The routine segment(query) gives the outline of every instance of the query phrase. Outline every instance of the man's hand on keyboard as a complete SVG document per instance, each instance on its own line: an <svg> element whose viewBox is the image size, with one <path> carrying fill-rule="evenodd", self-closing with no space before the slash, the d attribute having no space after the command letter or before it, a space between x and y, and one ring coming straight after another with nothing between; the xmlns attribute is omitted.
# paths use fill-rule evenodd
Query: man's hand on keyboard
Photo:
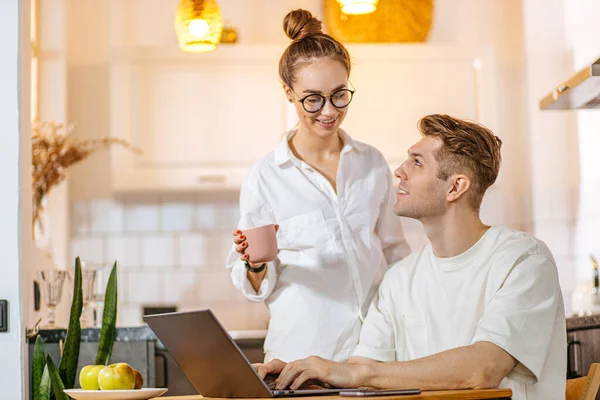
<svg viewBox="0 0 600 400"><path fill-rule="evenodd" d="M264 380L267 375L278 375L284 368L288 364L278 359L274 359L267 363L257 363L252 365L255 369L260 377Z"/></svg>

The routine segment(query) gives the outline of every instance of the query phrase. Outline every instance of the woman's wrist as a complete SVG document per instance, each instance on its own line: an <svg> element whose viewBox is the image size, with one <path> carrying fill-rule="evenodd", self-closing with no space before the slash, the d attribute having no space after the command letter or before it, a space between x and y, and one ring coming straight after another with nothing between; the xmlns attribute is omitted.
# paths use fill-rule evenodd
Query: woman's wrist
<svg viewBox="0 0 600 400"><path fill-rule="evenodd" d="M259 273L264 271L267 266L267 263L257 264L255 264L247 260L243 260L246 268L248 272L253 273Z"/></svg>

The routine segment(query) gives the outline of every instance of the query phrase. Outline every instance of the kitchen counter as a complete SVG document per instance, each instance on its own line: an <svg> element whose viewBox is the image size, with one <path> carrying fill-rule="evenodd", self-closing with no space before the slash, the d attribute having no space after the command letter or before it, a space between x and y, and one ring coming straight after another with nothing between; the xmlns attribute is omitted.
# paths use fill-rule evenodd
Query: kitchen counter
<svg viewBox="0 0 600 400"><path fill-rule="evenodd" d="M592 316L575 317L571 317L566 319L567 332L568 331L582 330L600 328L600 315L590 315Z"/></svg>
<svg viewBox="0 0 600 400"><path fill-rule="evenodd" d="M141 326L137 327L116 327L116 341L121 342L137 341L156 340L159 348L164 348L151 329L147 326ZM266 335L266 330L240 330L236 331L228 331L229 335L237 342L258 342L262 343ZM38 333L46 343L57 343L65 340L66 334L66 329L61 329L45 330L41 329ZM100 328L85 328L81 330L81 342L98 342L100 337ZM35 337L30 337L27 342L35 342Z"/></svg>
<svg viewBox="0 0 600 400"><path fill-rule="evenodd" d="M136 341L157 340L157 338L149 327L145 326L138 327L120 327L116 328L116 341L121 342ZM45 343L57 343L62 340L64 342L66 335L66 329L61 329L45 330L41 329L38 333L41 336ZM100 337L100 328L83 328L81 331L81 342L98 342ZM36 338L28 338L28 342L34 342Z"/></svg>
<svg viewBox="0 0 600 400"><path fill-rule="evenodd" d="M385 396L385 400L416 400L425 399L429 400L440 399L452 399L457 400L462 399L466 400L487 399L499 399L506 400L511 398L513 392L509 389L477 389L475 390L457 390L435 391L425 391L418 395ZM161 400L203 400L204 398L199 395L188 396L160 397ZM314 397L310 397L310 399L331 400L332 396L316 396ZM224 399L211 399L214 400L226 400ZM266 399L257 399L260 400L268 400Z"/></svg>

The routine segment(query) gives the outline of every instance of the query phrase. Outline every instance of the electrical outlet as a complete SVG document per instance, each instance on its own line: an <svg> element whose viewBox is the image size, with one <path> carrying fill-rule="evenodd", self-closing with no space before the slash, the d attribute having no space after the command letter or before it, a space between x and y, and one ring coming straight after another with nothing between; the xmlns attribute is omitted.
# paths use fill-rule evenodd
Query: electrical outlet
<svg viewBox="0 0 600 400"><path fill-rule="evenodd" d="M7 332L8 330L8 301L6 300L0 300L0 332Z"/></svg>
<svg viewBox="0 0 600 400"><path fill-rule="evenodd" d="M38 282L34 280L34 311L36 311L36 312L40 310L40 288Z"/></svg>

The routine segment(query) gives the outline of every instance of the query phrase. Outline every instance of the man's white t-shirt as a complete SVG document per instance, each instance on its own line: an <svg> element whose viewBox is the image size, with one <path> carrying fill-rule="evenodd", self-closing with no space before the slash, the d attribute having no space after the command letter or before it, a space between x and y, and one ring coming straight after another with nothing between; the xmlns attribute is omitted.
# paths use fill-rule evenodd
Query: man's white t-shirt
<svg viewBox="0 0 600 400"><path fill-rule="evenodd" d="M491 227L475 245L455 258L436 258L430 244L395 264L386 274L365 320L354 356L364 357L380 361L408 361L480 341L491 342L502 348L519 362L515 369L501 382L500 387L513 389L513 400L533 400L564 399L566 378L567 350L565 315L555 262L549 249L540 241L524 233L505 228Z"/></svg>

